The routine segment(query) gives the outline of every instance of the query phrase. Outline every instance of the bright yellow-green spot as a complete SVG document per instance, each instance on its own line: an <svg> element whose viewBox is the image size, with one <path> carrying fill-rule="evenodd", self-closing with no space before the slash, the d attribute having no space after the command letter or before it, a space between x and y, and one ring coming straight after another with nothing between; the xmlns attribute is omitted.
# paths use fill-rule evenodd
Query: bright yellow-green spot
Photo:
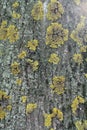
<svg viewBox="0 0 87 130"><path fill-rule="evenodd" d="M87 120L84 120L84 128L87 129Z"/></svg>
<svg viewBox="0 0 87 130"><path fill-rule="evenodd" d="M64 44L66 40L67 42L68 38L68 30L63 28L61 24L57 23L53 23L49 26L48 26L46 34L46 45L48 45L52 48L57 48Z"/></svg>
<svg viewBox="0 0 87 130"><path fill-rule="evenodd" d="M83 130L87 129L87 120L83 120L83 122L81 121L77 121L76 120L75 125L77 129L78 130Z"/></svg>
<svg viewBox="0 0 87 130"><path fill-rule="evenodd" d="M73 57L74 62L80 64L83 62L83 59L81 54L74 54Z"/></svg>
<svg viewBox="0 0 87 130"><path fill-rule="evenodd" d="M5 118L6 114L6 113L0 105L0 118L1 120Z"/></svg>
<svg viewBox="0 0 87 130"><path fill-rule="evenodd" d="M87 46L85 45L83 46L81 46L80 49L81 52L87 52Z"/></svg>
<svg viewBox="0 0 87 130"><path fill-rule="evenodd" d="M48 129L52 124L52 115L50 114L46 114L45 112L44 117L44 127L45 125Z"/></svg>
<svg viewBox="0 0 87 130"><path fill-rule="evenodd" d="M61 122L63 119L63 115L62 111L56 108L53 108L52 111L52 113L50 114L45 113L44 116L44 124L47 128L51 127L53 119L53 118L57 117Z"/></svg>
<svg viewBox="0 0 87 130"><path fill-rule="evenodd" d="M13 110L12 109L12 106L10 105L9 105L5 108L9 111Z"/></svg>
<svg viewBox="0 0 87 130"><path fill-rule="evenodd" d="M0 28L0 40L7 40L7 26L6 28L7 24L7 21L2 21Z"/></svg>
<svg viewBox="0 0 87 130"><path fill-rule="evenodd" d="M13 18L18 19L22 16L20 14L15 12L16 11L13 11L12 16Z"/></svg>
<svg viewBox="0 0 87 130"><path fill-rule="evenodd" d="M25 60L29 63L32 68L33 71L36 71L37 70L39 66L39 63L36 59L35 61L31 59L30 59Z"/></svg>
<svg viewBox="0 0 87 130"><path fill-rule="evenodd" d="M85 25L85 20L86 18L82 16L81 17L81 21L80 22L75 29L76 30L73 30L70 36L79 46L81 46L83 42L83 38L79 37L80 30L81 32Z"/></svg>
<svg viewBox="0 0 87 130"><path fill-rule="evenodd" d="M54 130L52 127L50 130Z"/></svg>
<svg viewBox="0 0 87 130"><path fill-rule="evenodd" d="M16 78L16 83L19 87L22 83L22 79L20 78L19 78L17 80Z"/></svg>
<svg viewBox="0 0 87 130"><path fill-rule="evenodd" d="M40 1L38 1L34 6L31 12L31 14L34 20L42 20L43 18L44 11L43 10L43 3Z"/></svg>
<svg viewBox="0 0 87 130"><path fill-rule="evenodd" d="M0 110L0 118L1 120L5 118L7 109L9 111L10 111L12 107L11 106L9 103L9 100L8 99L12 98L8 95L7 94L5 91L1 90L0 91L0 103L1 101ZM2 104L4 104L4 108L3 105ZM6 100L6 105L5 103Z"/></svg>
<svg viewBox="0 0 87 130"><path fill-rule="evenodd" d="M58 94L59 95L64 93L64 90L65 78L64 76L54 76L53 78L53 82L50 86L50 87L53 91L54 92Z"/></svg>
<svg viewBox="0 0 87 130"><path fill-rule="evenodd" d="M63 119L63 115L62 111L58 109L57 116L61 122Z"/></svg>
<svg viewBox="0 0 87 130"><path fill-rule="evenodd" d="M62 5L59 1L55 0L50 0L52 1L48 4L47 11L48 9L47 14L48 21L49 20L53 20L51 21L56 20L61 17L64 12L63 6Z"/></svg>
<svg viewBox="0 0 87 130"><path fill-rule="evenodd" d="M25 51L21 51L23 52L19 53L18 58L20 59L24 59L26 56L27 52Z"/></svg>
<svg viewBox="0 0 87 130"><path fill-rule="evenodd" d="M84 126L81 121L77 121L76 120L75 125L77 129L78 130L84 130Z"/></svg>
<svg viewBox="0 0 87 130"><path fill-rule="evenodd" d="M35 104L33 103L29 103L31 104L27 104L26 109L26 114L31 113L35 110L34 109L38 108L37 107L37 106L36 102Z"/></svg>
<svg viewBox="0 0 87 130"><path fill-rule="evenodd" d="M27 100L27 96L22 96L21 99L21 100L24 104Z"/></svg>
<svg viewBox="0 0 87 130"><path fill-rule="evenodd" d="M34 39L35 40L28 41L27 46L26 47L31 50L34 51L35 51L38 45L38 40Z"/></svg>
<svg viewBox="0 0 87 130"><path fill-rule="evenodd" d="M7 21L2 21L0 28L0 40L7 40L7 38L10 42L11 43L15 42L19 39L19 35L18 30L15 26L16 25L9 25L7 28Z"/></svg>
<svg viewBox="0 0 87 130"><path fill-rule="evenodd" d="M10 99L10 95L9 97L6 92L2 90L0 90L0 100L2 100L2 98L6 99Z"/></svg>
<svg viewBox="0 0 87 130"><path fill-rule="evenodd" d="M11 70L12 74L14 74L15 75L20 73L19 65L21 65L17 62L13 62L11 65Z"/></svg>
<svg viewBox="0 0 87 130"><path fill-rule="evenodd" d="M87 74L85 74L84 75L87 79Z"/></svg>
<svg viewBox="0 0 87 130"><path fill-rule="evenodd" d="M76 111L79 106L80 103L84 103L85 102L84 98L83 98L79 96L77 96L73 101L71 105L73 115L74 114L76 114Z"/></svg>
<svg viewBox="0 0 87 130"><path fill-rule="evenodd" d="M56 108L53 108L52 111L52 117L57 117L61 122L63 119L63 114L61 110Z"/></svg>
<svg viewBox="0 0 87 130"><path fill-rule="evenodd" d="M57 114L58 110L57 108L53 108L52 111L53 116L54 118Z"/></svg>
<svg viewBox="0 0 87 130"><path fill-rule="evenodd" d="M75 0L73 1L77 4L75 5L78 5L80 4L80 0Z"/></svg>
<svg viewBox="0 0 87 130"><path fill-rule="evenodd" d="M52 53L50 56L49 61L48 59L49 62L54 64L58 64L60 60L59 56L55 53Z"/></svg>
<svg viewBox="0 0 87 130"><path fill-rule="evenodd" d="M2 21L1 26L1 27L5 27L7 25L7 21L6 20Z"/></svg>
<svg viewBox="0 0 87 130"><path fill-rule="evenodd" d="M15 42L19 39L19 35L18 30L15 25L9 25L9 27L7 29L7 36L10 42L11 43Z"/></svg>
<svg viewBox="0 0 87 130"><path fill-rule="evenodd" d="M17 8L19 5L19 1L18 3L17 1L13 3L12 6L13 8Z"/></svg>

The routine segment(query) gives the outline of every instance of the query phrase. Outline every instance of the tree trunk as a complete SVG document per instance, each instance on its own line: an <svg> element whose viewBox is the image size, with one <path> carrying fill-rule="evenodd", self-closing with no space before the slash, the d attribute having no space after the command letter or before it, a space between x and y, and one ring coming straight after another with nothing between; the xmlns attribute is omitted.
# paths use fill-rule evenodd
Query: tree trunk
<svg viewBox="0 0 87 130"><path fill-rule="evenodd" d="M86 46L87 42L83 37L87 37L86 30L87 25L86 12L81 5L85 6L84 2L77 4L75 1L77 0L59 0L63 7L64 11L61 17L55 20L48 20L46 16L48 11L48 5L50 2L50 0L41 0L43 5L43 12L44 14L42 20L36 20L32 17L31 12L34 6L39 1L35 0L27 0L19 1L19 6L16 8L12 7L12 4L16 1L8 0L1 0L0 5L0 24L3 20L7 20L7 26L11 25L15 25L18 29L20 38L14 43L10 43L8 39L4 40L0 40L0 66L1 64L0 74L1 78L0 79L1 85L0 89L4 91L11 96L11 99L0 99L1 107L6 106L6 102L12 105L11 111L6 110L6 114L5 118L0 120L0 130L51 130L52 127L55 130L81 130L76 127L75 122L78 121L84 122L87 118L87 101L86 103L87 97L87 79L85 75L87 72L87 58L86 60L87 52L87 48L85 52L80 52L80 48L83 46ZM48 45L46 45L46 41L47 29L53 23L57 23L61 24L63 28L68 30L68 40L64 42L64 44L57 48L53 48ZM64 116L61 122L57 117L53 118L51 126L47 128L44 123L45 122L44 113L51 114L53 108L57 108L61 110ZM64 93L58 94L51 89L50 86L53 82L54 76L65 76L64 89ZM83 103L79 103L78 107L75 115L72 111L72 107L71 107L73 100L78 96L82 97L86 101ZM26 47L27 42L34 39L38 40L39 44L35 52L30 50ZM16 76L12 74L11 69L11 64L15 61L20 62L20 73ZM49 58L51 53L56 53L61 58L58 64L49 63ZM39 68L35 71L32 70L32 66L26 62L27 59L31 59L39 61ZM31 113L26 114L26 106L30 103L37 103L37 108ZM82 42L80 46L71 36L74 29L78 34L78 38ZM82 61L79 65L78 61L73 60L74 53L82 55ZM27 52L27 56L23 59L18 59L18 55L22 50ZM84 27L78 30L77 27L80 22L81 24L81 16L85 17L84 23ZM17 19L12 17L12 12L15 11L21 15L21 17ZM22 78L22 85L16 85L16 79ZM27 96L27 100L23 103L21 99L22 96ZM85 126L84 125L84 129L87 129Z"/></svg>

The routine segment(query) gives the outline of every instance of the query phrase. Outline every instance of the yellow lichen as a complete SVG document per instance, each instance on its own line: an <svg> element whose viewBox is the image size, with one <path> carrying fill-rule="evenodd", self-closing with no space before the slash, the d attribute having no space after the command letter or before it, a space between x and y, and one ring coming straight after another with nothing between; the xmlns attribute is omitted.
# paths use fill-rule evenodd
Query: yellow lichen
<svg viewBox="0 0 87 130"><path fill-rule="evenodd" d="M84 128L87 129L87 120L84 120Z"/></svg>
<svg viewBox="0 0 87 130"><path fill-rule="evenodd" d="M61 122L63 119L63 115L62 111L58 109L57 116Z"/></svg>
<svg viewBox="0 0 87 130"><path fill-rule="evenodd" d="M54 130L52 127L50 130Z"/></svg>
<svg viewBox="0 0 87 130"><path fill-rule="evenodd" d="M75 125L77 129L78 130L84 130L84 127L81 121L77 121L76 120Z"/></svg>
<svg viewBox="0 0 87 130"><path fill-rule="evenodd" d="M0 90L0 100L4 99L2 98L6 99L10 99L10 95L9 97L6 92L2 90Z"/></svg>
<svg viewBox="0 0 87 130"><path fill-rule="evenodd" d="M74 62L79 63L77 64L81 64L83 61L82 55L80 54L74 54L73 57Z"/></svg>
<svg viewBox="0 0 87 130"><path fill-rule="evenodd" d="M80 30L81 32L85 25L85 20L86 18L82 16L81 15L81 20L79 24L77 26L75 30L73 30L70 36L79 46L81 46L83 42L83 38L82 38L79 36Z"/></svg>
<svg viewBox="0 0 87 130"><path fill-rule="evenodd" d="M9 25L9 27L7 29L7 36L10 42L11 43L15 42L19 39L19 35L18 30L15 25Z"/></svg>
<svg viewBox="0 0 87 130"><path fill-rule="evenodd" d="M3 20L1 24L1 27L5 27L7 25L7 21L5 20Z"/></svg>
<svg viewBox="0 0 87 130"><path fill-rule="evenodd" d="M0 91L0 103L1 101L0 110L0 120L4 119L6 115L8 109L9 112L12 108L12 107L9 103L9 99L11 98L5 91L1 90Z"/></svg>
<svg viewBox="0 0 87 130"><path fill-rule="evenodd" d="M35 104L33 103L29 103L31 104L27 104L26 109L26 114L31 113L35 110L34 109L38 108L37 107L37 106L36 102Z"/></svg>
<svg viewBox="0 0 87 130"><path fill-rule="evenodd" d="M9 105L5 108L9 111L13 110L12 109L12 105Z"/></svg>
<svg viewBox="0 0 87 130"><path fill-rule="evenodd" d="M41 1L39 0L34 6L31 12L31 14L34 20L42 20L43 18L44 11L43 10L43 5Z"/></svg>
<svg viewBox="0 0 87 130"><path fill-rule="evenodd" d="M53 116L54 118L57 114L58 110L57 108L53 108L52 111Z"/></svg>
<svg viewBox="0 0 87 130"><path fill-rule="evenodd" d="M77 96L73 101L71 105L73 115L74 114L76 114L76 111L79 106L80 103L84 103L85 102L84 98L83 98L79 96Z"/></svg>
<svg viewBox="0 0 87 130"><path fill-rule="evenodd" d="M57 117L61 122L63 119L63 115L62 111L56 108L53 108L52 111L52 113L50 114L45 113L44 116L44 124L48 129L52 124L53 118Z"/></svg>
<svg viewBox="0 0 87 130"><path fill-rule="evenodd" d="M52 1L48 4L47 11L48 9L47 16L48 20L53 20L51 21L56 20L61 17L61 16L64 12L64 10L61 3L59 1L55 0L50 0Z"/></svg>
<svg viewBox="0 0 87 130"><path fill-rule="evenodd" d="M83 130L87 129L87 120L83 120L83 121L80 120L79 122L79 120L75 122L75 127L76 125L77 130Z"/></svg>
<svg viewBox="0 0 87 130"><path fill-rule="evenodd" d="M12 13L12 17L16 19L18 19L22 16L20 14L15 12L14 10Z"/></svg>
<svg viewBox="0 0 87 130"><path fill-rule="evenodd" d="M50 87L53 91L54 92L58 94L58 95L64 93L64 89L65 77L63 76L54 76L53 79L53 84L50 85Z"/></svg>
<svg viewBox="0 0 87 130"><path fill-rule="evenodd" d="M5 118L6 114L6 113L0 105L0 118L1 120Z"/></svg>
<svg viewBox="0 0 87 130"><path fill-rule="evenodd" d="M63 119L63 114L61 110L56 108L53 108L52 113L52 117L58 117L58 118L61 122Z"/></svg>
<svg viewBox="0 0 87 130"><path fill-rule="evenodd" d="M87 52L87 46L85 45L83 46L81 46L80 49L81 52Z"/></svg>
<svg viewBox="0 0 87 130"><path fill-rule="evenodd" d="M68 30L63 28L61 24L57 23L52 23L49 27L48 25L46 36L46 45L48 45L52 48L57 48L64 44L66 40L67 42L68 38Z"/></svg>
<svg viewBox="0 0 87 130"><path fill-rule="evenodd" d="M14 74L15 75L20 73L19 65L21 65L17 62L13 62L11 65L11 70L12 74Z"/></svg>
<svg viewBox="0 0 87 130"><path fill-rule="evenodd" d="M52 118L51 114L46 114L45 112L44 117L44 127L45 125L48 129L52 124Z"/></svg>
<svg viewBox="0 0 87 130"><path fill-rule="evenodd" d="M60 60L59 56L55 53L52 53L50 56L49 61L48 59L49 62L54 64L58 64Z"/></svg>
<svg viewBox="0 0 87 130"><path fill-rule="evenodd" d="M29 63L32 68L33 71L36 71L37 70L39 66L39 63L36 59L36 61L29 59L25 60Z"/></svg>
<svg viewBox="0 0 87 130"><path fill-rule="evenodd" d="M35 40L28 41L27 46L26 47L31 50L34 51L35 51L38 45L38 40L34 39Z"/></svg>
<svg viewBox="0 0 87 130"><path fill-rule="evenodd" d="M27 96L22 96L21 99L21 100L24 104L27 100Z"/></svg>
<svg viewBox="0 0 87 130"><path fill-rule="evenodd" d="M84 74L85 78L87 78L87 73Z"/></svg>
<svg viewBox="0 0 87 130"><path fill-rule="evenodd" d="M16 80L16 84L20 86L22 84L22 80L23 79L19 78L17 79Z"/></svg>
<svg viewBox="0 0 87 130"><path fill-rule="evenodd" d="M13 8L17 8L19 5L19 1L18 3L17 1L13 3L12 6Z"/></svg>
<svg viewBox="0 0 87 130"><path fill-rule="evenodd" d="M2 21L0 28L0 40L7 40L7 29L6 24L7 26L7 21Z"/></svg>
<svg viewBox="0 0 87 130"><path fill-rule="evenodd" d="M73 1L77 4L75 5L78 5L80 4L80 0L75 0Z"/></svg>
<svg viewBox="0 0 87 130"><path fill-rule="evenodd" d="M18 58L20 59L24 59L26 56L27 52L25 51L21 51L23 52L19 53Z"/></svg>

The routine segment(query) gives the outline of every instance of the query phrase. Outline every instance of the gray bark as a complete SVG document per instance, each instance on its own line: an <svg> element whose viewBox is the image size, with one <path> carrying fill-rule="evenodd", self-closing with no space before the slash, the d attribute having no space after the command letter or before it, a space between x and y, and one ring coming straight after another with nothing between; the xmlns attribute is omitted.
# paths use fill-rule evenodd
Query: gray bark
<svg viewBox="0 0 87 130"><path fill-rule="evenodd" d="M73 115L71 109L71 104L74 98L78 95L79 95L85 98L86 101L87 97L87 81L84 77L83 74L87 72L86 66L86 62L83 62L80 66L73 62L72 59L74 53L78 53L79 48L76 42L75 42L69 37L68 41L61 47L57 49L52 49L48 46L46 46L45 42L46 30L52 21L48 21L44 15L44 20L40 21L34 21L31 16L31 11L36 1L32 0L28 0L20 1L20 7L18 8L18 12L22 15L21 19L17 20L12 19L10 15L12 10L12 6L13 0L1 0L0 9L0 21L7 19L8 23L12 23L16 25L18 27L20 35L20 39L15 43L11 44L7 41L0 41L0 49L3 53L0 57L0 77L1 77L0 81L1 85L0 89L4 90L9 94L12 96L11 102L12 104L12 111L7 115L5 119L0 121L0 129L3 130L47 130L49 129L44 126L44 120L43 113L50 113L50 112L54 106L55 107L60 108L64 115L64 119L61 123L59 120L55 119L53 120L52 127L56 130L75 130L76 128L74 124L75 120L83 120L87 119L87 113L86 111L87 105L86 103L79 106L79 108L77 116ZM28 40L32 39L35 38L39 40L39 47L35 53L29 54L29 58L33 57L33 59L38 60L40 64L38 71L34 72L32 72L31 68L26 64L23 62L21 62L21 70L22 72L20 76L21 77L23 78L23 83L21 87L16 86L15 84L15 80L16 78L11 74L10 70L10 66L13 61L17 59L17 54L21 51L19 50L23 50ZM62 17L58 20L56 21L63 25L63 27L69 30L69 36L71 33L75 28L79 22L80 20L80 15L85 15L85 14L81 12L81 7L76 5L73 0L72 1L68 0L59 0L62 4L64 9L64 13ZM65 87L65 91L63 95L61 95L53 94L50 88L49 87L52 81L52 77L56 75L64 75L66 78ZM37 103L38 107L30 114L26 115L25 109L26 105L21 102L20 97L24 95L27 95L27 103ZM47 61L47 59L51 53L52 52L58 53L61 58L61 62L57 65L50 65ZM48 4L49 0L45 0L45 1L42 2L46 9L46 4ZM85 56L87 55L86 53Z"/></svg>

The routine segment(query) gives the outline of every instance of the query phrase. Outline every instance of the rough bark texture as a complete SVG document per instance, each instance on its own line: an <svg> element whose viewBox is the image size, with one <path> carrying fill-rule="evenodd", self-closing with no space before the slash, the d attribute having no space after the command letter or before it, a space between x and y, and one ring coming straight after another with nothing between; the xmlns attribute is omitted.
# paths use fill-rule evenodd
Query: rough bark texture
<svg viewBox="0 0 87 130"><path fill-rule="evenodd" d="M75 4L74 0L60 0L64 9L64 13L61 18L55 21L62 24L64 28L69 29L69 36L68 41L64 43L64 45L57 49L53 49L45 44L47 26L48 27L52 21L48 21L46 17L46 7L50 0L42 0L44 8L44 16L43 20L39 21L34 21L31 15L31 11L36 0L23 0L19 1L21 6L16 10L21 14L21 18L16 20L11 17L11 13L13 9L12 6L13 0L0 0L0 21L7 20L9 24L14 24L19 28L20 39L16 42L11 45L7 39L7 41L1 40L0 43L0 85L0 89L6 91L12 97L11 99L12 109L3 120L0 121L0 130L48 130L48 128L44 126L44 120L43 113L50 113L53 107L60 108L63 113L64 119L61 123L58 119L54 119L52 123L52 127L56 130L76 130L74 122L78 120L83 120L87 119L87 106L86 102L80 105L77 111L77 115L73 115L71 108L71 105L74 98L79 95L87 101L87 80L84 76L84 73L87 73L87 69L86 68L87 64L85 61L79 65L73 61L73 57L74 53L79 53L79 47L77 43L72 39L70 37L71 32L75 29L77 25L80 21L81 15L87 16L85 15L87 14L83 12L81 7ZM23 61L20 60L21 67L21 74L17 76L23 79L22 85L18 87L15 83L16 77L11 74L10 66L13 61L17 60L17 56L20 51L24 49L27 41L31 39L39 39L39 46L35 52L28 53L27 57L32 58L39 61L39 67L37 71L33 72L30 66ZM56 75L62 75L66 77L65 86L65 91L62 95L58 95L52 91L49 87L52 82L52 78ZM48 62L49 55L54 52L57 53L61 57L61 61L58 65L54 65L49 63ZM38 107L30 114L26 115L25 109L27 103L36 103ZM28 96L27 97L27 102L22 104L20 97L24 95ZM87 24L87 18L86 20L86 26ZM86 42L82 44L86 45ZM85 52L85 58L87 55Z"/></svg>

